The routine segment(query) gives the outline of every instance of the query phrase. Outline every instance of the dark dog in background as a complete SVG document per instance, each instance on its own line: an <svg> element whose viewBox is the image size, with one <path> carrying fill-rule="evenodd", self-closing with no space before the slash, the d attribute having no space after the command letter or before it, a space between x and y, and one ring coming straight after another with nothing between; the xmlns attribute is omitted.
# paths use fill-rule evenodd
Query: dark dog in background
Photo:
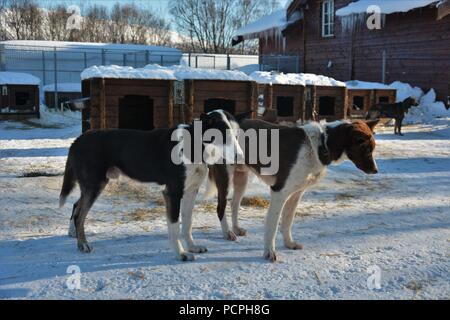
<svg viewBox="0 0 450 320"><path fill-rule="evenodd" d="M402 123L405 115L411 107L419 105L415 98L410 97L401 102L393 104L384 103L380 103L370 108L366 116L366 120L373 120L383 118L391 118L395 119L395 124L394 133L396 134L403 135L401 131L402 127Z"/></svg>

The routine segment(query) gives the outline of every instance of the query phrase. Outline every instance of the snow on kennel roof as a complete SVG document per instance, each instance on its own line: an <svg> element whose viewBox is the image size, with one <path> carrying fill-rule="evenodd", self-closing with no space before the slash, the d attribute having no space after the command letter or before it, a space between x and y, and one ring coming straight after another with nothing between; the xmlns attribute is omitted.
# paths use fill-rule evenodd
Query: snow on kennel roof
<svg viewBox="0 0 450 320"><path fill-rule="evenodd" d="M60 92L82 92L81 87L81 83L58 83L57 86L57 91ZM43 90L45 92L54 92L55 90L55 84L44 85Z"/></svg>
<svg viewBox="0 0 450 320"><path fill-rule="evenodd" d="M40 79L30 74L25 73L9 72L0 72L0 85L9 85L7 84L16 85L39 85L40 83Z"/></svg>
<svg viewBox="0 0 450 320"><path fill-rule="evenodd" d="M306 85L329 86L333 86L344 87L347 85L345 83L326 76L306 73L288 73L268 72L256 71L249 76L255 81L262 84L270 84L293 85Z"/></svg>
<svg viewBox="0 0 450 320"><path fill-rule="evenodd" d="M84 70L81 74L81 79L101 78L141 79L164 80L184 80L188 79L197 80L211 80L234 81L252 81L245 73L238 71L219 70L199 69L179 66L165 67L157 65L148 65L143 68L137 68L118 66L113 65L111 66L94 66Z"/></svg>
<svg viewBox="0 0 450 320"><path fill-rule="evenodd" d="M386 90L393 89L393 88L387 85L381 83L373 82L368 82L356 80L346 81L346 85L348 89L357 90L374 90L372 89Z"/></svg>
<svg viewBox="0 0 450 320"><path fill-rule="evenodd" d="M407 12L414 9L424 7L433 3L439 2L439 0L404 0L400 1L386 0L359 0L359 1L350 3L350 4L336 11L336 16L348 16L348 15L365 13L369 7L374 5L379 7L381 9L381 13L386 14L390 14L400 12Z"/></svg>

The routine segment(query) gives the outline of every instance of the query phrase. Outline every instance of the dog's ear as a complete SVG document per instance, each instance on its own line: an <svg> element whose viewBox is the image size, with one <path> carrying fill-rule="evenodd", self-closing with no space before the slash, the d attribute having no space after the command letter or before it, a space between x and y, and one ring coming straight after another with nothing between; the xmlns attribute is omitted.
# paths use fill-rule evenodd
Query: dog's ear
<svg viewBox="0 0 450 320"><path fill-rule="evenodd" d="M374 130L377 124L379 123L380 119L375 119L377 120L372 120L366 121L367 126L371 129L372 132L374 132Z"/></svg>
<svg viewBox="0 0 450 320"><path fill-rule="evenodd" d="M239 123L245 119L250 118L253 112L254 111L247 111L249 112L242 113L235 116L236 121Z"/></svg>

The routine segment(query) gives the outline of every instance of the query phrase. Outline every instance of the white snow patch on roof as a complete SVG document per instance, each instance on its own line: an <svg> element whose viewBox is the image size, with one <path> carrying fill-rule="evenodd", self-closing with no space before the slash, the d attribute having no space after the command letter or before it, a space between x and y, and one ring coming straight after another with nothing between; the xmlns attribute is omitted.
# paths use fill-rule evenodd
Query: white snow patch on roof
<svg viewBox="0 0 450 320"><path fill-rule="evenodd" d="M381 83L373 82L368 82L356 80L352 80L345 83L348 89L356 90L373 89L380 89L382 90L393 89L393 88L387 85Z"/></svg>
<svg viewBox="0 0 450 320"><path fill-rule="evenodd" d="M70 49L74 50L79 49L100 49L111 50L134 51L155 51L169 53L181 54L181 52L177 49L169 47L144 45L126 44L96 43L84 42L47 41L31 40L9 40L7 41L1 41L0 45L11 46L23 46L24 48L31 47L39 47L44 49L47 48L53 50L54 47L66 49Z"/></svg>
<svg viewBox="0 0 450 320"><path fill-rule="evenodd" d="M81 74L81 79L83 80L93 78L105 78L128 79L142 79L165 80L176 80L174 75L173 70L155 65L150 65L143 68L135 68L127 66L122 66L112 65L110 66L93 66L89 68L84 70Z"/></svg>
<svg viewBox="0 0 450 320"><path fill-rule="evenodd" d="M380 7L381 13L386 14L390 14L398 12L407 12L414 9L424 7L433 3L439 2L436 0L402 0L398 1L388 0L360 0L357 2L352 2L347 6L340 9L336 11L336 16L348 16L346 15L365 13L369 7L374 5Z"/></svg>
<svg viewBox="0 0 450 320"><path fill-rule="evenodd" d="M235 36L240 36L253 35L272 29L277 29L284 28L287 23L286 13L286 9L278 10L267 16L262 17L262 18L239 29L235 32Z"/></svg>
<svg viewBox="0 0 450 320"><path fill-rule="evenodd" d="M173 80L183 80L187 79L198 80L212 80L235 81L252 81L245 73L238 71L199 69L180 66L164 67L157 65L148 65L143 68L137 68L118 66L112 65L114 66L94 66L84 70L81 74L81 79L100 78L112 78L135 79Z"/></svg>
<svg viewBox="0 0 450 320"><path fill-rule="evenodd" d="M253 80L259 83L266 84L296 85L307 85L330 86L334 86L345 87L346 85L345 83L326 76L313 74L303 73L284 73L270 72L256 71L258 72L253 72L250 76Z"/></svg>
<svg viewBox="0 0 450 320"><path fill-rule="evenodd" d="M39 85L40 83L40 79L30 74L25 73L9 72L0 72L0 85L12 84L19 85Z"/></svg>
<svg viewBox="0 0 450 320"><path fill-rule="evenodd" d="M57 87L57 91L60 92L81 92L81 83L58 83ZM55 90L55 84L48 84L43 87L43 91L46 92L54 92Z"/></svg>

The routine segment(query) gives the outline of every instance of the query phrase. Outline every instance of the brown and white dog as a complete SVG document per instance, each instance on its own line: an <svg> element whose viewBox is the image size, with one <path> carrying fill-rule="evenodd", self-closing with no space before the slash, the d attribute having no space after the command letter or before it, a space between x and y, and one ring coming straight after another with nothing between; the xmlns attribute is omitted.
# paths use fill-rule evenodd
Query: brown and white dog
<svg viewBox="0 0 450 320"><path fill-rule="evenodd" d="M245 230L239 227L238 220L238 211L247 186L249 170L253 172L266 184L270 186L271 198L270 205L266 218L264 243L265 241L264 257L272 262L276 261L275 240L279 222L281 217L281 230L286 248L293 249L302 249L302 245L293 240L291 230L297 204L307 189L318 182L325 175L327 166L347 158L353 162L359 169L368 174L376 174L378 169L373 156L375 145L373 131L378 121L358 121L353 123L342 121L325 124L312 122L303 126L291 127L286 127L259 120L245 120L240 123L241 130L256 129L279 130L279 169L277 173L269 176L261 174L261 165L249 163L247 157L248 149L245 145L246 164L229 166L217 165L210 167L209 179L214 181L210 186L216 185L218 192L218 204L217 211L225 238L229 240L236 240L236 236L242 236L246 234ZM229 182L233 183L234 191L231 205L232 211L232 230L229 229L225 212Z"/></svg>

